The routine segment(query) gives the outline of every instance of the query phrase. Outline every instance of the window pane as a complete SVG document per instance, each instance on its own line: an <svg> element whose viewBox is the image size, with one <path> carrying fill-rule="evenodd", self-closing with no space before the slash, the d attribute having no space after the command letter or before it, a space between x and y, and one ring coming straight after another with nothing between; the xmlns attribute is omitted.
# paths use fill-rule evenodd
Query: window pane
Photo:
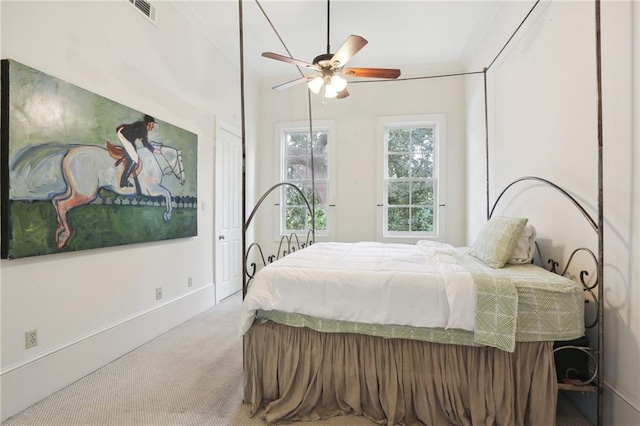
<svg viewBox="0 0 640 426"><path fill-rule="evenodd" d="M433 193L433 182L423 181L413 181L411 187L411 203L413 206L420 205L429 205L433 204L434 200Z"/></svg>
<svg viewBox="0 0 640 426"><path fill-rule="evenodd" d="M423 127L419 128L412 129L411 135L412 149L413 152L418 152L425 153L433 151L433 127Z"/></svg>
<svg viewBox="0 0 640 426"><path fill-rule="evenodd" d="M325 206L320 205L316 205L315 210L315 229L321 231L327 231L327 214ZM307 229L310 229L311 224L310 223Z"/></svg>
<svg viewBox="0 0 640 426"><path fill-rule="evenodd" d="M414 155L411 161L411 177L422 178L432 177L433 173L433 163L426 157L419 155Z"/></svg>
<svg viewBox="0 0 640 426"><path fill-rule="evenodd" d="M409 226L410 209L407 207L389 207L388 212L387 231L409 231L410 227Z"/></svg>
<svg viewBox="0 0 640 426"><path fill-rule="evenodd" d="M306 228L306 224L308 220L308 210L305 205L305 207L290 207L286 208L285 212L286 216L285 221L285 225L287 230L300 230Z"/></svg>
<svg viewBox="0 0 640 426"><path fill-rule="evenodd" d="M410 131L407 129L387 129L388 151L391 152L408 152L410 147Z"/></svg>
<svg viewBox="0 0 640 426"><path fill-rule="evenodd" d="M287 155L299 155L307 153L308 145L308 132L286 132L287 151Z"/></svg>
<svg viewBox="0 0 640 426"><path fill-rule="evenodd" d="M323 179L323 180L328 178L328 161L327 156L316 156L314 152L314 160L313 158L315 179ZM310 170L306 179L311 179L311 174Z"/></svg>
<svg viewBox="0 0 640 426"><path fill-rule="evenodd" d="M410 182L388 182L388 194L387 205L410 205Z"/></svg>
<svg viewBox="0 0 640 426"><path fill-rule="evenodd" d="M388 155L388 178L401 178L410 176L410 167L411 169L410 156L408 155Z"/></svg>
<svg viewBox="0 0 640 426"><path fill-rule="evenodd" d="M288 207L284 210L286 211L285 226L287 231L295 231L302 230L306 231L311 229L311 216L306 206L302 207ZM315 210L316 222L315 224L316 230L323 231L327 230L327 218L326 209L322 206L316 205Z"/></svg>
<svg viewBox="0 0 640 426"><path fill-rule="evenodd" d="M287 206L304 206L305 204L303 199L299 191L289 186L285 186L285 202Z"/></svg>
<svg viewBox="0 0 640 426"><path fill-rule="evenodd" d="M429 207L411 208L411 231L416 232L429 232L433 231L433 209L430 205Z"/></svg>
<svg viewBox="0 0 640 426"><path fill-rule="evenodd" d="M310 179L310 172L307 167L308 163L307 157L301 157L288 157L286 161L287 171L286 180L301 180ZM309 174L309 176L306 175Z"/></svg>
<svg viewBox="0 0 640 426"><path fill-rule="evenodd" d="M328 149L328 134L323 132L314 134L314 146L315 148L314 155L327 155Z"/></svg>
<svg viewBox="0 0 640 426"><path fill-rule="evenodd" d="M315 201L316 205L321 204L326 205L328 201L328 186L326 182L321 182L315 181ZM309 199L310 203L311 201L310 197ZM310 183L309 186L310 189Z"/></svg>

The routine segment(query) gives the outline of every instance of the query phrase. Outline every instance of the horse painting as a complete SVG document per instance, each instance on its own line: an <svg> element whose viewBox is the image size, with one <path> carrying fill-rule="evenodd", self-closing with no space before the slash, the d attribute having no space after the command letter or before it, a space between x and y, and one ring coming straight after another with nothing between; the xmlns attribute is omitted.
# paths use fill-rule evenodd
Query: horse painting
<svg viewBox="0 0 640 426"><path fill-rule="evenodd" d="M72 234L72 230L67 219L69 211L77 207L90 203L96 199L101 188L125 196L132 196L137 195L137 185L133 187L120 187L120 178L124 169L122 160L113 159L114 150L109 150L101 146L87 145L76 145L67 151L62 159L61 168L66 188L64 192L53 196L51 200L56 212L57 224L54 236L56 248L60 249L64 247ZM181 151L175 148L153 142L154 152L144 147L138 149L140 167L136 170L141 194L153 197L162 196L166 206L163 216L164 222L170 222L172 214L172 205L171 192L162 183L163 177L167 175L174 175L182 185L186 179Z"/></svg>

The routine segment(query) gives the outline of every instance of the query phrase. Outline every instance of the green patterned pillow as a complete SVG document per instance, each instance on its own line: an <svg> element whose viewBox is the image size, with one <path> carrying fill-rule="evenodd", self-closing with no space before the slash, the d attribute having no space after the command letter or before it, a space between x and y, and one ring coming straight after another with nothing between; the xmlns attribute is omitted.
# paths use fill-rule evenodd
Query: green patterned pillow
<svg viewBox="0 0 640 426"><path fill-rule="evenodd" d="M515 218L499 216L494 216L486 223L480 232L476 240L470 248L469 253L491 267L496 268L502 268L510 257L513 252L518 241L522 234L528 220L527 218Z"/></svg>

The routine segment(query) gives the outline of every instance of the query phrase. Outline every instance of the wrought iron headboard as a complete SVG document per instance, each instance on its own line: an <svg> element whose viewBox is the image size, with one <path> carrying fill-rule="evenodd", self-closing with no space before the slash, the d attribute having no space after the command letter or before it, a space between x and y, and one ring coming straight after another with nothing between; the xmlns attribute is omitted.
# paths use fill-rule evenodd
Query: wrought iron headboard
<svg viewBox="0 0 640 426"><path fill-rule="evenodd" d="M597 234L599 228L597 223L592 217L576 199L565 190L556 184L546 179L534 176L525 176L515 180L505 187L496 199L489 213L489 217L490 219L498 203L507 190L516 184L523 181L539 181L547 184L561 193L572 202L590 224Z"/></svg>
<svg viewBox="0 0 640 426"><path fill-rule="evenodd" d="M580 252L586 252L594 262L596 269L596 278L593 284L587 284L586 279L590 273L586 270L580 270L579 278L585 292L593 302L595 307L595 317L592 322L584 325L588 329L598 326L598 348L573 345L565 345L557 347L554 352L565 350L578 350L588 355L593 362L594 370L587 380L577 379L569 376L578 370L571 368L567 370L563 379L564 383L559 385L560 389L564 388L573 390L580 389L595 391L602 386L602 380L598 380L601 365L603 330L601 318L603 291L600 281L601 261L590 248L581 247L574 250L570 255L562 272L558 272L559 263L551 258L547 260L551 272L565 276L576 254ZM489 219L493 216L496 207L503 196L511 187L520 182L531 181L541 182L550 186L566 197L579 211L599 236L601 229L593 218L577 200L563 188L546 179L534 176L524 176L513 181L505 187L496 199L489 213ZM545 264L537 242L536 247L541 263ZM589 303L589 299L585 299L585 303ZM597 288L598 294L594 293Z"/></svg>

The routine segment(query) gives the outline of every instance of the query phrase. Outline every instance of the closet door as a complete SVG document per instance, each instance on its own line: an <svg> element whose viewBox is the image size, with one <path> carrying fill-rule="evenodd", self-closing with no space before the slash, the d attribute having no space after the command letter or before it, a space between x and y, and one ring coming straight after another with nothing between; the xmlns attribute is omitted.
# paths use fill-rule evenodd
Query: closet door
<svg viewBox="0 0 640 426"><path fill-rule="evenodd" d="M238 131L221 122L217 121L216 132L216 197L216 204L215 208L216 216L215 251L216 303L240 290L242 286L242 212L241 208L242 196L242 147L241 138Z"/></svg>

